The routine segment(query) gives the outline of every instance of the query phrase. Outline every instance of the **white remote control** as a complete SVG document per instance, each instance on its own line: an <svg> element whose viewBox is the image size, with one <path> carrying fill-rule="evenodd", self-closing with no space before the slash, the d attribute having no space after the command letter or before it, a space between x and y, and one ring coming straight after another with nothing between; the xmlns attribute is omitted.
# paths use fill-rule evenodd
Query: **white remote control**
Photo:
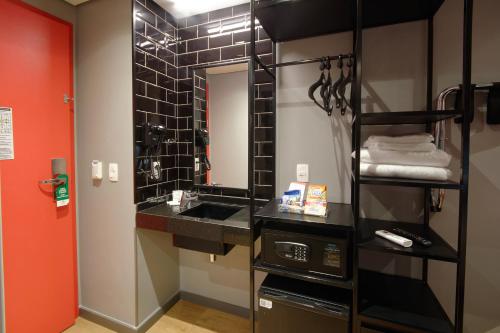
<svg viewBox="0 0 500 333"><path fill-rule="evenodd" d="M412 240L405 238L385 230L378 230L374 233L377 235L392 242L404 247L411 247L413 243Z"/></svg>

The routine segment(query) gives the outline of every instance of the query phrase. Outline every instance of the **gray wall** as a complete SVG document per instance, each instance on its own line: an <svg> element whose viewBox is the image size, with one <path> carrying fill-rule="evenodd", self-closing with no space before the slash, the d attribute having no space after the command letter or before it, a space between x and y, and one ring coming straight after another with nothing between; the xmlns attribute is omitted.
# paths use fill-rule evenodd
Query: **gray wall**
<svg viewBox="0 0 500 333"><path fill-rule="evenodd" d="M137 322L136 326L141 326L141 324L154 314L162 311L161 307L169 302L178 293L180 288L179 257L179 250L172 246L172 235L162 232L137 229Z"/></svg>
<svg viewBox="0 0 500 333"><path fill-rule="evenodd" d="M216 74L207 74L207 83L209 87L209 120L210 142L211 181L226 187L248 188L248 71L241 71L232 73Z"/></svg>
<svg viewBox="0 0 500 333"><path fill-rule="evenodd" d="M80 295L81 308L129 327L138 327L154 315L162 311L161 307L179 292L178 250L173 247L169 234L150 231L136 230L133 179L133 131L132 76L132 2L120 0L95 0L77 7L77 67L79 75L77 82L77 138L79 227ZM95 159L103 161L104 178L102 182L92 182L90 163ZM111 183L107 178L107 166L111 161L119 164L120 179L119 183Z"/></svg>
<svg viewBox="0 0 500 333"><path fill-rule="evenodd" d="M499 267L500 243L497 239L500 235L500 207L498 203L500 196L500 176L498 172L500 163L500 125L487 125L485 121L485 95L476 94L476 117L471 129L471 146L469 208L466 284L465 322L464 333L500 332L500 307L496 304L500 296L500 271ZM447 0L436 16L435 23L435 64L436 68L435 95L443 89L461 82L463 1L459 0ZM474 7L472 77L473 82L487 82L500 81L500 66L498 62L500 55L500 22L497 15L500 11L500 2L493 0L477 0ZM444 211L434 216L431 221L433 227L445 235L449 242L455 245L457 240L458 191L448 191ZM454 280L455 268L451 265L439 264L433 262L431 266L431 282L441 299L446 301L448 313L453 316L454 284L449 282ZM459 126L452 125L448 136L450 139L449 150L459 158L460 144Z"/></svg>
<svg viewBox="0 0 500 333"><path fill-rule="evenodd" d="M246 308L249 308L249 276L248 247L236 246L230 253L225 256L218 256L216 263L210 263L208 254L185 250L180 250L180 278L181 290L210 298Z"/></svg>
<svg viewBox="0 0 500 333"><path fill-rule="evenodd" d="M135 209L133 202L133 134L132 103L132 39L131 0L94 0L77 8L77 69L79 74L77 80L77 146L79 226L80 297L81 307L112 318L127 325L136 326L136 316ZM97 183L92 181L90 163L95 159L103 161L104 181ZM107 166L111 161L119 164L120 179L119 183L111 183L107 178Z"/></svg>

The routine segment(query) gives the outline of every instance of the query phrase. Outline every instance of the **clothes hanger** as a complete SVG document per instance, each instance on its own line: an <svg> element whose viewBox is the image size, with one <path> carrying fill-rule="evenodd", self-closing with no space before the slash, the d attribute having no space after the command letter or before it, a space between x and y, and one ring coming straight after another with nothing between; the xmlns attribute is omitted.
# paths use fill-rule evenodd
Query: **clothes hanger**
<svg viewBox="0 0 500 333"><path fill-rule="evenodd" d="M331 94L331 86L332 82L331 77L331 65L329 57L326 57L320 66L320 68L323 72L327 71L327 77L325 81L323 83L321 87L320 94L323 100L324 109L330 116L334 108L330 106Z"/></svg>
<svg viewBox="0 0 500 333"><path fill-rule="evenodd" d="M341 115L345 115L347 108L347 107L351 108L351 106L345 96L346 88L347 84L350 84L352 81L352 68L353 64L351 58L349 58L347 62L348 73L347 74L339 85L338 90L337 92L341 99ZM343 74L343 68L342 70L342 76Z"/></svg>
<svg viewBox="0 0 500 333"><path fill-rule="evenodd" d="M338 94L338 89L340 85L344 79L343 70L343 62L341 58L340 57L337 63L337 68L340 69L340 76L338 80L333 84L331 91L335 99L336 103L336 108L340 108L341 106L341 102L342 102L341 98Z"/></svg>
<svg viewBox="0 0 500 333"><path fill-rule="evenodd" d="M323 95L322 97L323 99L323 103L325 104L325 99L323 98L325 93L323 90L325 86L325 84L328 80L326 76L325 75L325 70L327 67L324 57L321 61L320 66L321 74L319 79L314 83L310 87L308 93L309 98L314 101L315 104L323 110L329 114L331 114L331 111L328 111L327 107L325 107L325 105L322 105L317 101L314 95L314 92L320 87L322 88L319 95ZM331 79L330 77L330 81L331 83Z"/></svg>

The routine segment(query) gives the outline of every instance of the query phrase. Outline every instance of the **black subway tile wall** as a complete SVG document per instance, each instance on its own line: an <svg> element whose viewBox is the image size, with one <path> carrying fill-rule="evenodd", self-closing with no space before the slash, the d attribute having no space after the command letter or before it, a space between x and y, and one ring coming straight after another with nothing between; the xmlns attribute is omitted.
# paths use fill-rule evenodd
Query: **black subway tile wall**
<svg viewBox="0 0 500 333"><path fill-rule="evenodd" d="M176 55L176 23L170 15L152 0L134 2L134 49L135 64L134 79L134 122L136 127L135 134L135 203L147 203L150 199L167 194L178 187L177 150L170 149L169 144L165 142L161 144L158 155L154 160L160 160L162 171L160 180L154 180L150 177L151 167L143 160L151 160L150 156L152 152L146 150L142 140L145 123L165 126L167 130L167 136L164 140L177 140L177 97L176 76L177 72Z"/></svg>
<svg viewBox="0 0 500 333"><path fill-rule="evenodd" d="M207 107L206 84L206 71L203 69L199 69L193 72L194 80L194 112L196 112L196 116L194 117L194 129L207 129ZM194 172L194 180L196 184L206 184L208 180L208 175L206 165L203 161L203 157L208 153L206 147L201 147L195 146L193 152L195 159L198 159L199 163L199 170L190 170L190 172ZM193 118L190 116L185 118L188 123L193 124Z"/></svg>
<svg viewBox="0 0 500 333"><path fill-rule="evenodd" d="M136 141L136 161L142 157L140 147L142 125L147 122L165 125L169 131L169 137L177 141L173 144L164 144L161 150L160 159L165 173L159 182L152 182L137 165L136 170L136 203L146 203L149 198L164 194L176 189L193 189L195 176L202 182L204 169L195 175L193 168L194 155L200 153L193 150L193 112L204 112L203 97L203 78L198 78L198 85L193 91L192 67L197 65L246 60L250 54L250 21L249 4L243 4L185 18L174 21L171 15L151 0L136 0L134 9L135 51L135 69L134 74ZM260 68L256 72L255 98L256 97L255 165L256 197L263 200L272 199L275 191L275 108L273 79ZM259 25L256 31L257 44L256 49L262 62L269 64L274 62L274 47L265 32ZM247 191L226 189L217 191L206 189L206 195L215 197L248 198ZM198 96L197 111L193 108L193 92Z"/></svg>
<svg viewBox="0 0 500 333"><path fill-rule="evenodd" d="M200 15L179 20L179 39L178 56L179 76L191 76L190 66L231 61L239 61L250 55L250 24L249 3L237 6L213 11L205 15ZM273 79L263 70L257 70L256 75L256 127L255 137L257 150L255 161L256 168L255 177L256 185L255 192L258 199L270 199L274 196L275 188L275 170L274 166L275 146L275 116ZM258 41L255 49L264 63L273 63L273 45L262 28L258 27L256 33ZM193 90L179 92L180 96L185 93L187 105L179 104L179 108L187 107L185 115L189 115L189 107L192 111ZM226 191L219 193L210 192L206 195L218 195L230 197L247 197L246 191ZM182 184L190 189L193 185L192 178ZM202 173L194 177L203 177Z"/></svg>

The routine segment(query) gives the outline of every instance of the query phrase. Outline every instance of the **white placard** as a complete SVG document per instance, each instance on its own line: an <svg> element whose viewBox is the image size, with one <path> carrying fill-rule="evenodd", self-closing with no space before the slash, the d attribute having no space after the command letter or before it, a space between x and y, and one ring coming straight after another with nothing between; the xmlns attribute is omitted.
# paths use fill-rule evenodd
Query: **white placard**
<svg viewBox="0 0 500 333"><path fill-rule="evenodd" d="M14 159L14 151L13 128L12 109L10 108L0 107L0 160L10 160Z"/></svg>

